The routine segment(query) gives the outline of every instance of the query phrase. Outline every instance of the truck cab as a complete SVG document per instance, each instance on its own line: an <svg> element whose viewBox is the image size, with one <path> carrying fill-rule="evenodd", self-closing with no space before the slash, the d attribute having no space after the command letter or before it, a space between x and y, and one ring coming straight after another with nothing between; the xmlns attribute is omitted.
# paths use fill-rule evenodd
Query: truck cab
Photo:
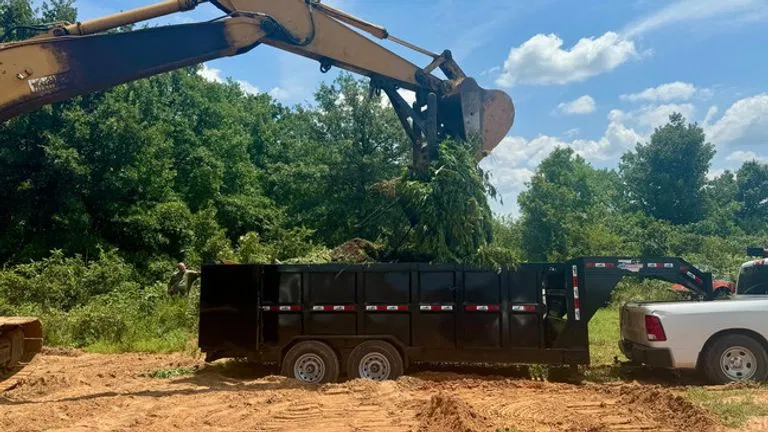
<svg viewBox="0 0 768 432"><path fill-rule="evenodd" d="M742 295L768 295L768 249L750 248L748 250L749 255L760 257L760 258L742 264L739 273L736 289L736 293Z"/></svg>

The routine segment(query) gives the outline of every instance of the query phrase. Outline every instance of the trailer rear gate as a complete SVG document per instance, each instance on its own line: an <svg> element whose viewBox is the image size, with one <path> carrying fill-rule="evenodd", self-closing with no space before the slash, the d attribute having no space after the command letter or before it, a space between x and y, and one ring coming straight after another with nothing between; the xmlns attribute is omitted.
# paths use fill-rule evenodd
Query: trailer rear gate
<svg viewBox="0 0 768 432"><path fill-rule="evenodd" d="M246 357L265 362L279 362L290 348L300 341L313 340L325 342L334 349L343 365L353 348L365 340L384 340L395 346L406 361L589 364L589 352L587 324L597 309L607 301L614 286L624 275L639 275L695 285L681 270L691 271L706 285L705 275L677 258L662 258L658 261L672 263L672 267L656 267L655 262L595 257L577 259L567 263L524 264L513 270L494 271L454 265L404 264L343 265L209 265L203 266L199 336L199 345L209 360L232 357Z"/></svg>

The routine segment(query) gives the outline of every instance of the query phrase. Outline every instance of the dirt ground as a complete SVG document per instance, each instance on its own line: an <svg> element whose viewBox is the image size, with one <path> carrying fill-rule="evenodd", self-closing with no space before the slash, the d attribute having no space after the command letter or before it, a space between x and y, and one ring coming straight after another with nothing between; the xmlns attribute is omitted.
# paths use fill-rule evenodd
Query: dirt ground
<svg viewBox="0 0 768 432"><path fill-rule="evenodd" d="M713 416L676 395L673 388L629 383L572 385L500 377L459 374L452 372L418 372L395 381L379 383L356 380L344 383L318 386L305 385L239 364L205 365L200 361L180 354L164 355L123 354L101 355L48 349L21 372L0 383L0 431L195 431L199 430L278 431L457 431L466 432L503 430L516 431L726 431ZM152 378L152 372L180 369L195 370L194 374L165 378ZM754 430L763 430L758 422L753 422Z"/></svg>

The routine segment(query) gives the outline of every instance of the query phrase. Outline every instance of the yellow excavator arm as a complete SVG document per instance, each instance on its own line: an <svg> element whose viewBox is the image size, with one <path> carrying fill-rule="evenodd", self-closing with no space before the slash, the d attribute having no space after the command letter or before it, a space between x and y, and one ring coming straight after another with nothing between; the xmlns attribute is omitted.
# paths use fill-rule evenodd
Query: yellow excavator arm
<svg viewBox="0 0 768 432"><path fill-rule="evenodd" d="M391 36L384 28L367 22L314 0L210 0L225 13L222 18L202 23L164 26L127 32L106 32L112 29L162 16L193 9L206 0L168 0L161 3L81 23L61 23L43 34L22 41L0 44L0 122L51 103L145 77L218 58L243 54L259 44L264 44L317 60L324 73L334 66L370 77L372 88L387 94L414 147L414 168L425 167L434 154L438 140L449 136L461 139L477 136L482 142L481 158L494 149L512 127L515 113L511 98L502 91L481 89L475 80L466 76L447 51L440 54L433 53ZM426 67L419 67L363 35L361 31L380 39L388 39L433 58ZM397 92L401 87L416 92L416 102L410 106ZM433 72L439 68L446 78L439 78Z"/></svg>

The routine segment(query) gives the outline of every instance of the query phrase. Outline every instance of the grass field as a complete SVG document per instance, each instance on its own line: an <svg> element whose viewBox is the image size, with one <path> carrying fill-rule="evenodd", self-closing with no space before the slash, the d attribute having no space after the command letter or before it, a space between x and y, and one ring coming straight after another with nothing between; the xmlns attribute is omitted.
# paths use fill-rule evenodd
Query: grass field
<svg viewBox="0 0 768 432"><path fill-rule="evenodd" d="M624 358L619 349L618 342L620 337L619 320L619 308L605 308L597 311L597 312L590 322L589 327L590 351L592 364L602 366L612 364L615 357Z"/></svg>

